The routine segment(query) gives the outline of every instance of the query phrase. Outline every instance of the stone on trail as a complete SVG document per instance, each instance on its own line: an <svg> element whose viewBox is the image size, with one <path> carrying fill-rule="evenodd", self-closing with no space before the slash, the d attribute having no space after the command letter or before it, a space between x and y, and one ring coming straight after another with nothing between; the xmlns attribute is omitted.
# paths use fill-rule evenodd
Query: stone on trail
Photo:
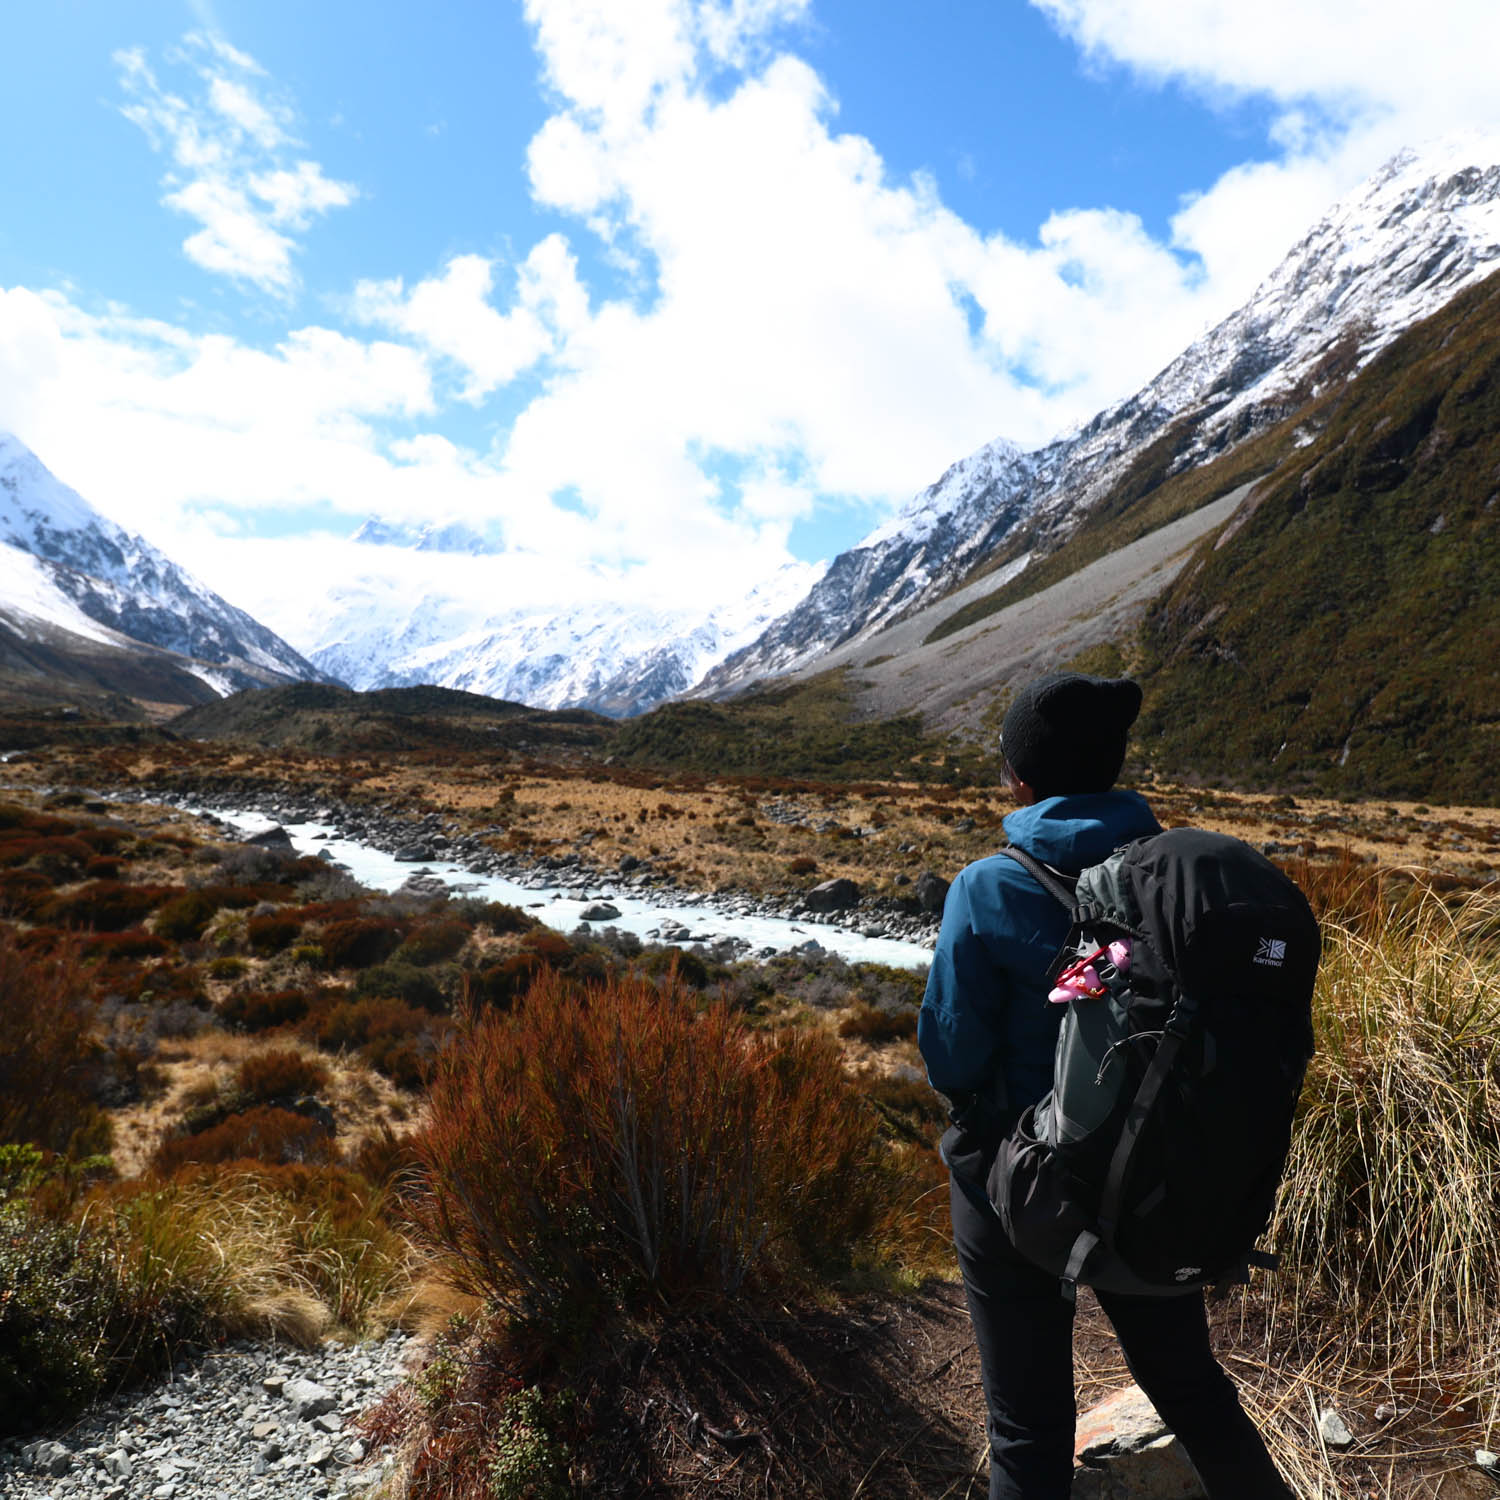
<svg viewBox="0 0 1500 1500"><path fill-rule="evenodd" d="M335 1409L339 1402L331 1391L313 1381L301 1378L287 1382L283 1394L292 1406L294 1415L297 1420L307 1421Z"/></svg>
<svg viewBox="0 0 1500 1500"><path fill-rule="evenodd" d="M1178 1440L1168 1430L1143 1392L1133 1384L1097 1405L1079 1419L1075 1443L1075 1470L1070 1500L1204 1500L1205 1491Z"/></svg>
<svg viewBox="0 0 1500 1500"><path fill-rule="evenodd" d="M1339 1449L1351 1446L1356 1439L1341 1416L1335 1409L1329 1407L1321 1411L1318 1420L1318 1432L1321 1439L1328 1447Z"/></svg>

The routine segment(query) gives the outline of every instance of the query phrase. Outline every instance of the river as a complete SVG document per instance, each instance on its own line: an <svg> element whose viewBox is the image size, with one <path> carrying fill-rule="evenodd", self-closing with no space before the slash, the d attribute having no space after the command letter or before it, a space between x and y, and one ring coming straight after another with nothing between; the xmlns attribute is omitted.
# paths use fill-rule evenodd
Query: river
<svg viewBox="0 0 1500 1500"><path fill-rule="evenodd" d="M712 945L722 939L738 939L745 957L762 957L803 947L811 942L849 962L876 963L905 968L926 968L932 959L929 946L885 937L871 937L842 926L728 911L703 894L666 900L655 893L646 897L612 886L605 877L586 896L548 884L545 871L526 884L500 877L474 873L455 863L435 859L417 866L368 845L341 837L336 827L315 822L282 823L298 853L329 856L364 886L389 892L399 889L416 871L438 877L456 893L516 905L560 931L571 932L581 924L583 912L601 901L617 909L620 915L590 924L629 932L646 941ZM249 837L275 826L275 820L259 812L213 809L210 815ZM209 814L209 808L184 809Z"/></svg>

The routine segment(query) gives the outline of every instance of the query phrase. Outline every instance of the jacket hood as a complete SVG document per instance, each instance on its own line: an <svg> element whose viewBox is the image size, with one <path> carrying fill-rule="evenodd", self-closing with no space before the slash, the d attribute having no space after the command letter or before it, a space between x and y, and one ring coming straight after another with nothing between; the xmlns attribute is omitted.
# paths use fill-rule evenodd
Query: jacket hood
<svg viewBox="0 0 1500 1500"><path fill-rule="evenodd" d="M1134 791L1116 789L1106 792L1052 796L1006 815L1002 824L1011 843L1038 859L1070 874L1106 858L1117 846L1162 831L1144 798Z"/></svg>

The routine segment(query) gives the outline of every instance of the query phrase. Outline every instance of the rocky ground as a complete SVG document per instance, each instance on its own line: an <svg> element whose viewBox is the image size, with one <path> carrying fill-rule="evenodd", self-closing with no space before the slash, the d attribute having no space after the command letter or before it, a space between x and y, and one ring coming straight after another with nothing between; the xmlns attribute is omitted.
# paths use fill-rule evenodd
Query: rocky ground
<svg viewBox="0 0 1500 1500"><path fill-rule="evenodd" d="M380 1342L348 1346L328 1344L311 1352L244 1341L175 1367L168 1381L117 1396L95 1407L68 1431L0 1444L0 1497L8 1500L208 1500L230 1495L250 1500L296 1500L359 1494L379 1483L386 1470L380 1458L367 1458L366 1442L353 1428L354 1419L402 1376L411 1341L396 1332Z"/></svg>

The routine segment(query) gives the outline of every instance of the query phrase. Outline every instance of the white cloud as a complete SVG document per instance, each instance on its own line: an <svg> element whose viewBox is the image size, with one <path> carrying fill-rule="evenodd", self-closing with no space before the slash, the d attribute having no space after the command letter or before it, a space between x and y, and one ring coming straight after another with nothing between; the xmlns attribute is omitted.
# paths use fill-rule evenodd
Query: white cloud
<svg viewBox="0 0 1500 1500"><path fill-rule="evenodd" d="M432 352L454 361L466 374L461 398L477 402L555 350L555 330L572 331L587 317L587 294L577 280L576 266L561 236L549 236L537 245L517 270L515 306L502 316L488 301L494 284L494 262L477 255L459 255L451 259L440 276L424 280L407 292L400 278L379 282L362 280L356 288L351 310L358 321L377 324L407 335Z"/></svg>
<svg viewBox="0 0 1500 1500"><path fill-rule="evenodd" d="M1035 0L1094 56L1219 97L1268 96L1279 110L1267 159L1244 163L1184 202L1165 244L1123 206L1100 204L1053 214L1026 243L981 233L945 205L939 183L893 175L873 141L838 130L836 102L815 70L786 50L786 27L810 13L804 0L525 0L553 105L524 162L536 203L574 221L514 259L463 253L330 297L352 329L289 327L265 348L83 309L74 297L0 291L0 416L96 504L155 538L292 638L324 579L369 567L369 555L330 534L374 512L397 522L455 517L497 525L509 550L488 575L508 603L617 596L702 604L732 596L784 563L791 527L827 505L897 506L962 455L999 435L1037 444L1146 381L1210 321L1230 311L1324 207L1390 151L1476 105L1482 48L1464 41L1454 99L1435 101L1439 44L1426 34L1412 45L1423 79L1398 78L1398 45L1367 38L1339 5L1311 16L1281 0L1251 10L1166 0ZM163 88L139 51L119 56L129 115L171 161L164 202L197 224L185 247L197 264L277 293L295 287L296 236L355 195L296 146L292 116L253 61L218 39L189 41L184 91ZM315 511L320 535L246 539L231 518L298 510ZM591 235L599 252L633 272L630 294L607 294L580 273L579 250ZM492 452L476 452L457 438L492 418L506 422ZM448 558L412 563L411 589L439 583ZM514 417L514 383L525 375L538 390ZM461 427L446 407L456 398L481 409ZM1328 42L1332 14L1359 62ZM1470 37L1488 38L1493 23L1475 11Z"/></svg>
<svg viewBox="0 0 1500 1500"><path fill-rule="evenodd" d="M1500 127L1500 93L1494 86L1493 58L1500 53L1500 9L1490 0L1438 0L1417 10L1402 0L1267 0L1252 6L1223 4L1221 0L1030 0L1097 62L1126 66L1154 84L1179 83L1214 103L1259 98L1275 109L1269 133L1275 153L1232 169L1186 204L1174 223L1174 244L1200 257L1217 283L1236 300L1247 294L1277 249L1288 246L1328 204L1398 150L1457 132Z"/></svg>
<svg viewBox="0 0 1500 1500"><path fill-rule="evenodd" d="M1437 0L1417 8L1402 0L1265 0L1253 5L1224 4L1222 0L1031 0L1090 53L1129 65L1156 79L1179 79L1210 92L1262 96L1291 105L1311 99L1346 122L1390 112L1422 120L1424 136L1496 116L1493 60L1500 50L1500 10L1489 0Z"/></svg>
<svg viewBox="0 0 1500 1500"><path fill-rule="evenodd" d="M337 207L347 206L356 195L352 185L328 179L318 163L303 160L293 169L279 169L254 175L249 178L249 187L256 197L266 204L274 223L298 229L306 229L315 217Z"/></svg>
<svg viewBox="0 0 1500 1500"><path fill-rule="evenodd" d="M194 71L202 92L196 105L162 87L140 48L118 52L115 59L127 99L121 112L146 133L155 149L167 151L173 165L164 178L163 204L202 226L182 243L185 255L202 269L248 283L284 297L297 286L292 260L297 244L284 230L305 230L315 217L352 202L358 191L352 184L329 179L319 163L304 158L286 166L283 157L299 145L289 132L291 110L258 92L263 71L251 58L220 39L194 34L185 39L184 50L169 59Z"/></svg>

